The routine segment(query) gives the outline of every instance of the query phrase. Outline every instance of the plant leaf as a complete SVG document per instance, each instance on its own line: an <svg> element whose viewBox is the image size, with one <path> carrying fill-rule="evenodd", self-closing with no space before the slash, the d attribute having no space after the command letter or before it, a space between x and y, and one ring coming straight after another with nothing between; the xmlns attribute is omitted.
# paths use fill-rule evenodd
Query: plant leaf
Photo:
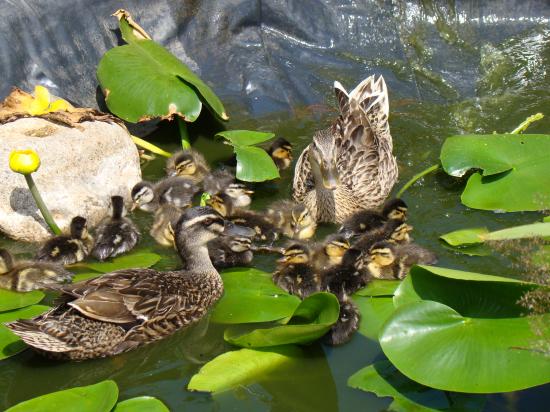
<svg viewBox="0 0 550 412"><path fill-rule="evenodd" d="M31 411L52 412L110 412L117 400L118 394L118 388L115 382L111 380L106 380L93 385L73 388L44 395L22 402L8 409L6 412L27 412Z"/></svg>
<svg viewBox="0 0 550 412"><path fill-rule="evenodd" d="M269 374L269 372L291 362L296 358L302 356L302 351L298 347L292 346L279 346L274 348L256 349L243 349L227 352L217 357L202 367L197 374L192 377L188 385L188 390L211 392L219 392L250 383Z"/></svg>
<svg viewBox="0 0 550 412"><path fill-rule="evenodd" d="M164 403L154 397L144 396L133 398L117 403L115 407L112 412L170 412Z"/></svg>
<svg viewBox="0 0 550 412"><path fill-rule="evenodd" d="M387 280L375 279L370 281L368 285L364 288L358 290L355 294L359 296L393 296L396 289L402 282L398 280Z"/></svg>
<svg viewBox="0 0 550 412"><path fill-rule="evenodd" d="M303 344L312 342L324 335L339 318L339 304L337 299L332 293L320 292L311 295L304 299L297 308L288 324L279 326L265 325L244 325L227 329L224 335L225 340L235 345L243 347L265 347L297 343Z"/></svg>
<svg viewBox="0 0 550 412"><path fill-rule="evenodd" d="M391 315L394 312L395 308L392 297L387 296L369 297L362 296L355 294L352 299L356 304L361 314L361 317L358 332L367 337L373 340L378 340L378 336L381 328L384 323Z"/></svg>
<svg viewBox="0 0 550 412"><path fill-rule="evenodd" d="M20 319L30 319L35 317L41 314L50 309L50 306L40 305L33 305L25 307L4 312L0 312L0 323L5 323L13 321Z"/></svg>
<svg viewBox="0 0 550 412"><path fill-rule="evenodd" d="M484 242L480 235L488 234L488 229L484 227L476 228L456 230L440 236L440 238L450 245L453 246L459 246L468 245L479 244Z"/></svg>
<svg viewBox="0 0 550 412"><path fill-rule="evenodd" d="M45 295L43 292L36 290L28 292L17 292L4 289L0 289L0 312L16 309L35 304L39 302L43 299Z"/></svg>
<svg viewBox="0 0 550 412"><path fill-rule="evenodd" d="M245 130L230 130L217 133L216 135L224 138L228 140L233 146L237 146L239 147L255 145L264 142L273 138L276 134L269 132L264 132Z"/></svg>
<svg viewBox="0 0 550 412"><path fill-rule="evenodd" d="M272 180L280 177L279 172L273 160L264 149L252 146L234 146L237 161L236 174L237 179L244 181L249 181L260 182L268 180Z"/></svg>
<svg viewBox="0 0 550 412"><path fill-rule="evenodd" d="M402 373L411 379L424 385L443 390L476 393L488 393L514 391L550 382L550 361L545 354L534 348L538 338L534 333L529 318L521 317L483 318L464 317L452 308L441 303L432 301L421 301L399 306L385 324L380 334L380 343L386 356ZM550 315L545 315L545 322L550 321ZM454 293L462 293L455 289Z"/></svg>
<svg viewBox="0 0 550 412"><path fill-rule="evenodd" d="M507 240L538 237L550 237L550 223L537 222L537 223L530 224L512 227L487 233L480 236L483 240L488 241Z"/></svg>
<svg viewBox="0 0 550 412"><path fill-rule="evenodd" d="M450 175L461 176L471 169L479 169L483 171L473 173L469 178L461 197L462 203L469 207L486 210L521 211L550 209L550 165L545 154L550 150L550 135L539 135L495 134L493 135L475 135L455 136L447 138L443 145L440 156L443 168Z"/></svg>
<svg viewBox="0 0 550 412"><path fill-rule="evenodd" d="M289 294L278 287L272 282L270 274L253 268L236 268L221 272L225 293L212 310L210 321L220 323L233 324L275 321L291 316L300 304L300 298Z"/></svg>
<svg viewBox="0 0 550 412"><path fill-rule="evenodd" d="M83 262L82 266L84 266L95 271L102 273L106 273L122 269L137 268L148 268L156 264L161 258L161 256L155 253L145 252L136 252L134 253L128 254L116 257L108 261L102 262Z"/></svg>
<svg viewBox="0 0 550 412"><path fill-rule="evenodd" d="M7 328L3 323L11 322L20 319L29 319L39 315L50 309L50 307L42 305L33 305L0 313L0 360L10 357L22 351L27 348L27 345L16 335Z"/></svg>

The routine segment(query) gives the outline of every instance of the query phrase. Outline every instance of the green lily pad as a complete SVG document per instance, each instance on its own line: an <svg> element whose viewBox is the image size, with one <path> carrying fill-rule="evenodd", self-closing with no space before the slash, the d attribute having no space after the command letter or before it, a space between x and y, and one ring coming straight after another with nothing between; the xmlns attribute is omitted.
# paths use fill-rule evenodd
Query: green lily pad
<svg viewBox="0 0 550 412"><path fill-rule="evenodd" d="M355 294L361 296L393 296L395 291L402 281L396 280L386 280L374 279L365 287L357 291Z"/></svg>
<svg viewBox="0 0 550 412"><path fill-rule="evenodd" d="M224 295L217 303L211 313L211 321L216 323L231 324L266 322L280 320L291 316L300 304L300 299L295 296L289 294L273 284L270 274L253 268L237 268L221 272L224 285Z"/></svg>
<svg viewBox="0 0 550 412"><path fill-rule="evenodd" d="M393 397L393 402L388 406L388 411L401 412L407 412L411 411L422 412L447 411L473 412L482 410L486 400L485 396L456 393L447 393L424 386L411 380L398 371L388 360L379 361L360 370L351 376L348 380L348 386L375 394L380 397Z"/></svg>
<svg viewBox="0 0 550 412"><path fill-rule="evenodd" d="M43 299L45 295L43 292L36 290L28 292L17 292L4 289L0 289L0 312L2 312L20 308L38 303Z"/></svg>
<svg viewBox="0 0 550 412"><path fill-rule="evenodd" d="M118 396L118 388L115 382L111 380L107 380L93 385L73 388L44 395L22 402L8 409L6 412L27 412L31 411L50 412L110 412L117 400Z"/></svg>
<svg viewBox="0 0 550 412"><path fill-rule="evenodd" d="M161 258L161 256L157 254L148 252L137 252L134 253L123 255L104 262L84 262L83 265L88 268L101 273L105 273L112 272L117 270L133 268L148 268L156 264Z"/></svg>
<svg viewBox="0 0 550 412"><path fill-rule="evenodd" d="M153 397L145 396L133 398L117 403L112 412L170 412L168 408L159 400Z"/></svg>
<svg viewBox="0 0 550 412"><path fill-rule="evenodd" d="M337 299L332 293L320 292L311 295L304 299L296 309L288 324L278 326L266 325L244 325L227 329L224 335L225 340L235 345L243 347L265 347L289 344L303 344L312 342L326 334L339 317L339 304Z"/></svg>
<svg viewBox="0 0 550 412"><path fill-rule="evenodd" d="M462 203L469 207L486 210L519 211L529 211L550 209L550 166L546 154L550 149L550 135L537 135L495 134L493 135L475 135L455 136L447 138L443 145L440 157L444 171L453 176L463 176L469 169L480 169L482 172L474 172L469 178L461 197Z"/></svg>
<svg viewBox="0 0 550 412"><path fill-rule="evenodd" d="M296 358L302 356L302 350L294 346L279 346L274 348L256 349L243 349L227 352L217 357L205 365L191 378L187 389L194 391L219 392L251 383L269 374L269 372L279 368L283 365L292 362Z"/></svg>
<svg viewBox="0 0 550 412"><path fill-rule="evenodd" d="M486 241L491 241L508 240L539 237L550 237L550 223L537 222L537 223L530 224L512 227L487 233L481 236L482 239Z"/></svg>
<svg viewBox="0 0 550 412"><path fill-rule="evenodd" d="M452 246L464 246L469 245L480 244L484 242L480 235L488 234L488 229L484 227L480 228L463 229L454 231L440 236L440 238L448 244Z"/></svg>
<svg viewBox="0 0 550 412"><path fill-rule="evenodd" d="M0 312L0 323L5 323L13 321L20 319L30 319L35 317L41 314L50 309L50 306L40 305L32 305L26 307L8 311Z"/></svg>
<svg viewBox="0 0 550 412"><path fill-rule="evenodd" d="M403 305L397 308L385 324L380 334L380 344L386 356L402 373L411 379L424 385L443 390L476 393L493 393L519 390L550 382L550 361L546 355L533 347L539 338L534 334L529 317L471 317L463 316L452 308L438 302L424 300ZM454 293L461 294L462 290L448 286ZM546 315L546 321L550 321L550 315Z"/></svg>
<svg viewBox="0 0 550 412"><path fill-rule="evenodd" d="M33 318L41 314L50 309L50 307L42 305L33 305L0 313L0 360L10 357L22 351L28 347L21 339L2 324L20 319L28 319Z"/></svg>
<svg viewBox="0 0 550 412"><path fill-rule="evenodd" d="M382 326L387 319L391 316L395 309L392 296L380 296L366 297L355 294L353 296L353 300L359 309L361 316L358 332L367 337L373 340L378 340L378 336Z"/></svg>
<svg viewBox="0 0 550 412"><path fill-rule="evenodd" d="M229 130L227 131L218 132L216 135L222 137L226 139L234 146L239 146L239 147L255 145L269 140L276 136L275 134L270 132L264 132L245 130Z"/></svg>

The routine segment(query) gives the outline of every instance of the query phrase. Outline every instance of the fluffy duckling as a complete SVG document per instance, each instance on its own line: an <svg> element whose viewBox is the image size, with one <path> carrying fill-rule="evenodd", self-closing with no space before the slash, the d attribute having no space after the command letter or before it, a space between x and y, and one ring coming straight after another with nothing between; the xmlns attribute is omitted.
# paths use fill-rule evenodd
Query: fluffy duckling
<svg viewBox="0 0 550 412"><path fill-rule="evenodd" d="M201 183L210 171L210 169L203 155L192 149L187 149L176 153L167 160L166 166L167 176L182 176L191 179L196 184Z"/></svg>
<svg viewBox="0 0 550 412"><path fill-rule="evenodd" d="M231 184L235 182L235 169L223 166L214 170L206 175L202 183L203 191L208 193L211 195L221 192Z"/></svg>
<svg viewBox="0 0 550 412"><path fill-rule="evenodd" d="M360 319L360 312L356 305L346 296L344 299L340 300L340 308L339 317L336 323L331 328L328 333L324 337L324 342L329 345L334 346L338 346L346 343L350 341L353 335L359 327Z"/></svg>
<svg viewBox="0 0 550 412"><path fill-rule="evenodd" d="M375 243L371 248L368 254L362 259L366 263L366 267L370 275L379 279L403 279L408 273L410 268L416 264L424 264L429 265L437 263L437 257L430 251L416 244L396 244L386 241Z"/></svg>
<svg viewBox="0 0 550 412"><path fill-rule="evenodd" d="M276 285L290 293L303 299L313 293L321 291L322 287L321 277L314 269L311 261L312 251L307 245L299 243L293 243L284 249L283 257L277 260L278 266L272 277L273 281Z"/></svg>
<svg viewBox="0 0 550 412"><path fill-rule="evenodd" d="M208 199L207 204L224 217L236 224L254 229L256 233L255 240L268 241L272 242L278 239L278 234L274 225L265 218L256 212L235 207L234 202L232 197L224 193L219 193Z"/></svg>
<svg viewBox="0 0 550 412"><path fill-rule="evenodd" d="M251 263L253 258L252 243L252 238L256 235L255 231L249 228L229 223L226 224L223 236L213 240L208 243L208 249L211 260L214 266L218 269L240 266L247 266Z"/></svg>
<svg viewBox="0 0 550 412"><path fill-rule="evenodd" d="M113 196L111 199L111 217L103 220L98 227L96 231L96 241L91 254L98 260L102 261L110 257L114 257L127 252L134 248L140 239L140 233L138 228L129 218L125 217L126 213L123 196Z"/></svg>
<svg viewBox="0 0 550 412"><path fill-rule="evenodd" d="M408 219L408 207L402 199L398 198L394 198L387 201L384 205L382 211L382 215L388 220L392 219L397 220L404 222Z"/></svg>
<svg viewBox="0 0 550 412"><path fill-rule="evenodd" d="M292 145L285 139L281 137L275 139L269 148L268 153L271 157L277 167L280 171L288 168L291 163L293 158L292 153Z"/></svg>
<svg viewBox="0 0 550 412"><path fill-rule="evenodd" d="M42 262L25 261L16 263L10 253L5 249L0 249L0 288L24 292L39 289L47 288L52 286L71 282L73 275L60 265L52 263Z"/></svg>
<svg viewBox="0 0 550 412"><path fill-rule="evenodd" d="M366 286L370 279L369 274L363 268L359 259L363 254L360 250L353 248L349 248L345 253L340 264L332 266L322 274L323 284L323 289L336 295L342 302L346 296L354 293L358 290Z"/></svg>
<svg viewBox="0 0 550 412"><path fill-rule="evenodd" d="M64 265L68 265L82 261L90 252L93 246L93 239L89 234L87 228L87 222L84 217L78 216L72 219L70 226L70 235L64 235L56 236L47 241L38 251L36 257L38 261L45 261L52 262Z"/></svg>
<svg viewBox="0 0 550 412"><path fill-rule="evenodd" d="M247 208L251 204L252 200L251 195L255 192L242 183L232 183L223 189L223 193L224 193L233 199L233 206L239 208Z"/></svg>
<svg viewBox="0 0 550 412"><path fill-rule="evenodd" d="M185 177L176 176L163 179L155 183L144 181L139 182L132 188L131 195L133 202L131 212L136 208L148 212L154 212L159 208L161 201L171 204L177 207L187 207L191 205L194 194L198 192L200 188L190 179Z"/></svg>
<svg viewBox="0 0 550 412"><path fill-rule="evenodd" d="M317 227L317 223L308 209L304 204L300 204L289 200L282 200L272 203L267 209L267 219L275 225L281 233L287 237L301 240L310 238L314 236Z"/></svg>
<svg viewBox="0 0 550 412"><path fill-rule="evenodd" d="M160 207L155 211L153 223L149 232L156 242L163 246L170 247L174 247L174 233L173 229L184 212L184 209L179 208L169 203L162 203Z"/></svg>
<svg viewBox="0 0 550 412"><path fill-rule="evenodd" d="M334 266L341 264L344 256L351 246L348 240L342 234L333 234L326 237L321 246L314 252L313 261L317 270L321 272L325 271Z"/></svg>
<svg viewBox="0 0 550 412"><path fill-rule="evenodd" d="M365 234L358 239L357 241L353 243L353 247L367 253L371 246L377 242L386 240L386 241L397 244L403 244L408 243L412 240L409 234L413 229L412 226L399 220L390 219L382 227Z"/></svg>

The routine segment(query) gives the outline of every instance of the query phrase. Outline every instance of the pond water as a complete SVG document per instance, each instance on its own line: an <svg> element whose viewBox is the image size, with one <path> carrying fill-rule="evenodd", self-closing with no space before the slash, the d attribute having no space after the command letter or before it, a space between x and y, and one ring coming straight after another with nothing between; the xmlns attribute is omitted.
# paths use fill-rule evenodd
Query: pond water
<svg viewBox="0 0 550 412"><path fill-rule="evenodd" d="M357 334L349 344L336 349L316 344L306 347L307 356L296 364L261 377L257 383L215 396L186 391L187 383L203 364L229 348L223 341L223 328L204 321L159 343L113 358L74 363L50 361L28 351L0 363L0 409L38 395L71 387L90 384L109 378L116 381L120 389L120 399L143 395L157 396L173 411L339 411L382 411L389 405L390 400L346 387L347 378L361 368L384 357L378 343ZM401 175L396 190L414 174L437 162L441 145L446 137L454 134L503 132L512 130L529 115L542 111L549 115L548 76L541 66L549 67L550 57L548 46L539 47L536 38L549 45L550 36L547 31L522 33L509 43L487 50L482 55L485 70L477 81L475 96L468 100L458 100L455 96L442 93L438 103L402 97L399 90L390 90L391 117L390 124ZM404 198L409 205L410 220L415 229L413 235L418 243L436 252L441 266L504 276L519 276L509 256L471 257L458 254L444 247L437 238L442 234L460 228L484 226L494 229L540 220L541 213L497 213L468 209L460 203L461 184L440 173L426 177L407 191ZM295 148L295 159L309 142L314 131L329 124L334 117L334 99L330 96L326 105L295 108L293 113L277 113L261 118L247 118L245 113L234 113L228 128L272 131L291 140ZM485 411L543 411L550 402L550 385L523 391L488 396ZM292 172L286 171L280 181L258 185L253 207L260 210L269 202L289 196ZM204 152L213 164L229 157L228 147L210 139L211 127L204 121L191 130L199 136L194 146ZM173 250L159 247L147 234L138 248L151 250L164 256L157 267L163 269L176 268L179 263ZM164 127L152 137L167 150L176 150L175 137L175 128ZM156 159L144 167L145 178L154 179L163 176L163 159ZM19 244L0 238L0 247L7 247L19 255L32 254L33 246ZM273 257L259 256L253 265L270 272L274 266ZM133 216L145 233L151 222L151 216L139 211ZM550 121L545 119L530 127L529 133L550 132ZM339 79L349 87L358 79ZM320 231L320 237L332 229L327 227Z"/></svg>

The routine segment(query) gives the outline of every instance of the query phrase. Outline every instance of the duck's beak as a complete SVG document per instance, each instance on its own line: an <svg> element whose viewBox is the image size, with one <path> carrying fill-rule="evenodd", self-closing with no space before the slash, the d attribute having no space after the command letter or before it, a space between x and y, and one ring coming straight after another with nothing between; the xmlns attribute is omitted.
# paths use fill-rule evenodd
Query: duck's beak
<svg viewBox="0 0 550 412"><path fill-rule="evenodd" d="M132 212L138 207L138 203L137 202L133 202L130 208L130 212Z"/></svg>
<svg viewBox="0 0 550 412"><path fill-rule="evenodd" d="M335 166L332 166L328 168L321 166L320 169L322 178L322 182L324 187L329 190L335 190L339 183L339 179L338 172Z"/></svg>

